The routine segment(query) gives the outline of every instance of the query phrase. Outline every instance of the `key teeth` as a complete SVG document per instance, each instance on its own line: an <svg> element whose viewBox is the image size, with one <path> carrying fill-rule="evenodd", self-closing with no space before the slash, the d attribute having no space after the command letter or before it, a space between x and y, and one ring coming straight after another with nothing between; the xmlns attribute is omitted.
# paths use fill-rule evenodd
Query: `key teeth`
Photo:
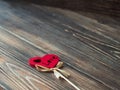
<svg viewBox="0 0 120 90"><path fill-rule="evenodd" d="M61 75L58 71L54 70L54 74L58 80L61 76Z"/></svg>
<svg viewBox="0 0 120 90"><path fill-rule="evenodd" d="M52 70L54 71L54 75L57 76L55 77L59 79L60 77L64 79L65 80L75 88L77 89L75 90L80 90L77 86L70 81L63 75L58 71L56 70Z"/></svg>
<svg viewBox="0 0 120 90"><path fill-rule="evenodd" d="M60 76L56 76L57 79L60 79Z"/></svg>

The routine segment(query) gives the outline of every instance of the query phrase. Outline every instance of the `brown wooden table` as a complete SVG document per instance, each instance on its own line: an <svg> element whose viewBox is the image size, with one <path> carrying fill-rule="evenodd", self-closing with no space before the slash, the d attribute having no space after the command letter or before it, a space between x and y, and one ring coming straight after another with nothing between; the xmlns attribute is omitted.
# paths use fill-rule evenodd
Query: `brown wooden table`
<svg viewBox="0 0 120 90"><path fill-rule="evenodd" d="M37 55L41 56L48 53L53 53L59 55L61 59L64 63L64 70L68 71L72 76L68 79L75 84L82 90L120 90L120 28L120 24L118 19L116 20L112 18L99 15L101 17L90 18L82 15L68 10L64 10L55 8L51 8L34 4L19 3L0 1L0 90L76 90L69 84L63 80L59 80L51 73L42 73L33 68L28 65L28 59L33 56L37 56Z"/></svg>

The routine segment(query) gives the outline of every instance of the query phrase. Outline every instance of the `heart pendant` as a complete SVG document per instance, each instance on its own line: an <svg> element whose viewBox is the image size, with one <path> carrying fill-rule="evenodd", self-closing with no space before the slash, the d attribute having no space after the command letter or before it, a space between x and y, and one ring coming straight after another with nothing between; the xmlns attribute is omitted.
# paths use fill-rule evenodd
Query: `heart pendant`
<svg viewBox="0 0 120 90"><path fill-rule="evenodd" d="M47 68L53 68L58 64L59 60L60 60L58 56L54 54L47 54L42 57L36 56L29 59L29 65L33 67L35 67L35 65L40 65Z"/></svg>

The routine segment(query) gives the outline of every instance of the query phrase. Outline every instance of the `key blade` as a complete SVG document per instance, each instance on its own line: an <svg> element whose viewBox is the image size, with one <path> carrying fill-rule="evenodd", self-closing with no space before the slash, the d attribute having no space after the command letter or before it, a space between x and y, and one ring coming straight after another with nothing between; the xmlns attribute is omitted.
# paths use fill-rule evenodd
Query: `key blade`
<svg viewBox="0 0 120 90"><path fill-rule="evenodd" d="M82 90L80 89L73 83L68 79L62 75L61 78L63 78L65 80L77 90Z"/></svg>
<svg viewBox="0 0 120 90"><path fill-rule="evenodd" d="M64 79L65 80L77 90L82 90L80 89L68 79L66 77L56 70L54 70L54 74L59 80L60 77Z"/></svg>
<svg viewBox="0 0 120 90"><path fill-rule="evenodd" d="M54 74L58 80L61 76L61 72L60 74L57 70L54 70Z"/></svg>

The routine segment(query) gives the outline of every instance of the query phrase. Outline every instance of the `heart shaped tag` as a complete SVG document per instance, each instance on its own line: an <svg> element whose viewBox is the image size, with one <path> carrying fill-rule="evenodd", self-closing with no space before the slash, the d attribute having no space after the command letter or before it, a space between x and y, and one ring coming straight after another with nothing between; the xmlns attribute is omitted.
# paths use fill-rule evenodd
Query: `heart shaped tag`
<svg viewBox="0 0 120 90"><path fill-rule="evenodd" d="M57 55L53 54L47 54L42 57L38 57L40 56L33 57L29 59L29 65L33 67L35 67L35 65L40 65L47 68L53 68L57 65L59 61L59 57Z"/></svg>
<svg viewBox="0 0 120 90"><path fill-rule="evenodd" d="M77 86L67 79L66 77L70 76L70 74L65 71L60 69L62 67L63 63L63 62L58 61L60 60L58 56L54 54L47 54L42 57L38 57L40 56L33 57L29 59L29 65L36 68L38 71L45 72L52 72L50 71L54 72L54 74L59 80L60 77L64 79L69 83L75 88L77 89L75 90L80 90Z"/></svg>

